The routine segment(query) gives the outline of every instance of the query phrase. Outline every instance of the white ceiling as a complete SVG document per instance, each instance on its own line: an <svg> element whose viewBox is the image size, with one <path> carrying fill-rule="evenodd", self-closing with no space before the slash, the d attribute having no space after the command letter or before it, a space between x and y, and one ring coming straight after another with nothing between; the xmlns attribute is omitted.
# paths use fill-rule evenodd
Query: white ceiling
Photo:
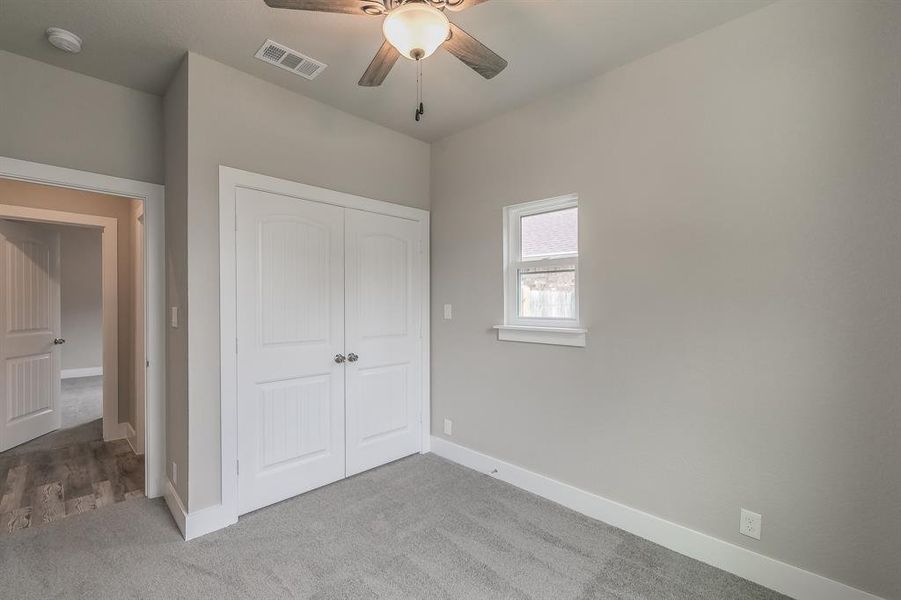
<svg viewBox="0 0 901 600"><path fill-rule="evenodd" d="M0 0L0 49L155 94L163 94L185 51L191 50L310 97L426 141L435 140L573 83L579 82L769 4L770 0L494 0L449 16L452 20L509 61L507 69L493 80L485 80L442 49L423 63L426 116L421 123L414 122L415 74L413 62L401 59L380 88L362 88L355 84L382 42L381 18L272 9L259 0ZM308 81L252 58L267 37L330 65L316 80ZM80 55L67 55L49 46L43 35L48 26L68 28L84 38L84 49Z"/></svg>

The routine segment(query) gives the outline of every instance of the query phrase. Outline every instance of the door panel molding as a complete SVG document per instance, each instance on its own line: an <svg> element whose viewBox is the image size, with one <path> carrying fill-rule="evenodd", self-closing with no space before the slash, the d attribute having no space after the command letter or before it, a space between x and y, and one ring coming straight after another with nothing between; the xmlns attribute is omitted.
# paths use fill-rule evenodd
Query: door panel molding
<svg viewBox="0 0 901 600"><path fill-rule="evenodd" d="M419 333L424 311L419 299L422 279L418 249L421 231L414 222L359 210L347 210L345 218L346 270L346 349L358 355L359 359L347 365L346 428L347 445L346 472L350 476L414 453L421 447L420 431L425 425L420 421L422 388L419 381L423 370Z"/></svg>
<svg viewBox="0 0 901 600"><path fill-rule="evenodd" d="M248 189L237 190L236 272L237 282L237 331L240 347L237 375L238 459L242 467L238 475L238 510L241 515L345 477L345 369L332 358L345 351L344 295L344 208Z"/></svg>
<svg viewBox="0 0 901 600"><path fill-rule="evenodd" d="M54 341L60 334L60 237L57 231L39 224L20 221L0 220L0 451L4 451L58 429L61 423L60 386L61 349Z"/></svg>
<svg viewBox="0 0 901 600"><path fill-rule="evenodd" d="M321 188L223 166L219 167L220 318L221 452L221 503L204 510L204 527L197 529L197 536L236 523L239 511L238 494L238 472L237 355L237 277L236 212L238 191L242 189L272 193L291 198L406 219L419 227L419 247L414 249L419 257L419 335L420 341L419 356L421 376L418 383L420 403L419 451L424 453L430 450L429 306L429 211ZM365 369L367 365L357 363L360 370ZM189 522L191 514L184 516Z"/></svg>

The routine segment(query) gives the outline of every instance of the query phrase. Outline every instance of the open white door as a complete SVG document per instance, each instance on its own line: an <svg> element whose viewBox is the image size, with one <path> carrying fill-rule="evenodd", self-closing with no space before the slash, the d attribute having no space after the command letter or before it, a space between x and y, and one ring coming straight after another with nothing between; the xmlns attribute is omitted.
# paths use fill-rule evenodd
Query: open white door
<svg viewBox="0 0 901 600"><path fill-rule="evenodd" d="M237 387L239 515L343 478L345 474L344 415L344 366L335 358L344 354L344 210L337 207L244 188L236 192L237 290Z"/></svg>
<svg viewBox="0 0 901 600"><path fill-rule="evenodd" d="M48 227L29 223L0 220L0 452L60 428L61 419L59 402L60 386L60 338L59 234Z"/></svg>
<svg viewBox="0 0 901 600"><path fill-rule="evenodd" d="M348 353L346 406L347 472L349 476L420 451L421 447L421 379L422 375L420 223L406 219L349 209L346 213L346 348Z"/></svg>

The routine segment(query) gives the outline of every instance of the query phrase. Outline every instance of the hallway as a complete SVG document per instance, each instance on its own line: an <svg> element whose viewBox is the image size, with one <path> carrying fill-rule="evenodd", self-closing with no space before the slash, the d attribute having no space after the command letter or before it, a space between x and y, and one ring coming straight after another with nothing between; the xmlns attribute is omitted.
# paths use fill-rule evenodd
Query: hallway
<svg viewBox="0 0 901 600"><path fill-rule="evenodd" d="M75 427L102 418L102 390L103 380L102 376L94 376L63 379L61 383L61 390L62 428L66 429Z"/></svg>

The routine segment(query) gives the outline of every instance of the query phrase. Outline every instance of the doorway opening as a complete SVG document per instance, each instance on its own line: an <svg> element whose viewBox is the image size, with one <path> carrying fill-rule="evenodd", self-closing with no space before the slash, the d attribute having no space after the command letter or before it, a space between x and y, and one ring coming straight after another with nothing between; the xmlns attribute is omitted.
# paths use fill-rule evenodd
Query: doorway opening
<svg viewBox="0 0 901 600"><path fill-rule="evenodd" d="M44 525L106 505L145 496L145 392L147 357L145 342L144 202L140 200L0 178L0 348L0 390L4 396L0 410L0 533Z"/></svg>

